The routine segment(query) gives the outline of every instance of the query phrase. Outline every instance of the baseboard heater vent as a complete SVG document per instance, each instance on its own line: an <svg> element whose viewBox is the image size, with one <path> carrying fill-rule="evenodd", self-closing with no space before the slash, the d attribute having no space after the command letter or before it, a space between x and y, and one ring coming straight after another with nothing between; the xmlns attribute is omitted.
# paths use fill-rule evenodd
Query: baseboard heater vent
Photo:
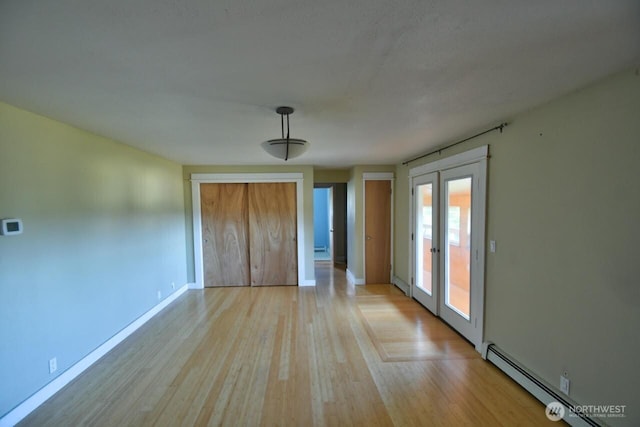
<svg viewBox="0 0 640 427"><path fill-rule="evenodd" d="M573 410L577 403L571 401L565 396L551 387L494 344L492 343L483 343L482 354L484 359L489 361L510 377L545 405L547 405L552 402L559 402L564 406L565 412L564 421L573 426L585 426L602 427L602 424L580 412L576 413Z"/></svg>

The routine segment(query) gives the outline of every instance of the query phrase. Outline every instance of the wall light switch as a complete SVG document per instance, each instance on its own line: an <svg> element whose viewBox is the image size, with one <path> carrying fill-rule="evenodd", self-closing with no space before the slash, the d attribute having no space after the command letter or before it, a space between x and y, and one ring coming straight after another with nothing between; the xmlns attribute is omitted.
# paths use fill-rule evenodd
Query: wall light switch
<svg viewBox="0 0 640 427"><path fill-rule="evenodd" d="M496 251L496 241L494 240L490 240L490 252L495 253Z"/></svg>
<svg viewBox="0 0 640 427"><path fill-rule="evenodd" d="M569 395L570 382L569 378L568 378L563 375L561 375L560 382L560 391L566 394L567 395Z"/></svg>

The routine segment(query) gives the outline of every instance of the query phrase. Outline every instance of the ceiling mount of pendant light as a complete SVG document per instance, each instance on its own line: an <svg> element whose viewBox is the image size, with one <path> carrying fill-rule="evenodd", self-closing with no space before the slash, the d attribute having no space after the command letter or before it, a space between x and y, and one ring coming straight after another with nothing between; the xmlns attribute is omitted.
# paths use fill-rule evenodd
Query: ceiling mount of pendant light
<svg viewBox="0 0 640 427"><path fill-rule="evenodd" d="M266 141L261 144L263 149L269 154L275 157L286 161L301 155L306 151L310 144L305 140L294 138L290 138L289 117L294 111L293 107L281 106L276 109L276 111L281 117L281 138L273 139ZM286 127L287 131L285 137L285 115L286 117Z"/></svg>

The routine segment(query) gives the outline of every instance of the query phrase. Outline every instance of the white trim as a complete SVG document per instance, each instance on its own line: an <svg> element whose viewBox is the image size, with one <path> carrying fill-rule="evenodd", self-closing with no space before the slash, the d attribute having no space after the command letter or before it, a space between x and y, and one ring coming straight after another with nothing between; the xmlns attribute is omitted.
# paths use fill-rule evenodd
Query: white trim
<svg viewBox="0 0 640 427"><path fill-rule="evenodd" d="M392 283L402 291L408 296L410 295L410 291L411 289L410 285L398 277L394 275L393 278Z"/></svg>
<svg viewBox="0 0 640 427"><path fill-rule="evenodd" d="M200 184L205 183L255 183L278 182L296 182L297 228L297 253L298 286L315 286L315 280L307 280L305 266L305 244L304 221L304 173L255 173L251 174L235 173L215 173L213 174L191 174L192 188L192 209L194 256L195 283L192 289L204 289L204 273L202 247L202 241Z"/></svg>
<svg viewBox="0 0 640 427"><path fill-rule="evenodd" d="M204 289L204 277L202 243L201 201L200 198L200 182L192 180L192 220L193 234L194 266L195 282L192 289Z"/></svg>
<svg viewBox="0 0 640 427"><path fill-rule="evenodd" d="M348 269L346 269L346 273L347 279L350 284L357 285L364 285L365 283L365 279L363 278L356 278L356 276Z"/></svg>
<svg viewBox="0 0 640 427"><path fill-rule="evenodd" d="M552 402L557 402L562 404L565 410L565 415L562 420L572 426L583 426L588 427L591 425L584 419L572 412L570 408L577 406L576 402L561 392L537 375L523 365L494 344L490 342L484 342L482 345L482 352L483 358L496 366L533 396L545 405L547 405ZM601 425L598 419L590 419L597 425ZM508 361L503 360L504 356ZM544 385L545 389L540 384Z"/></svg>
<svg viewBox="0 0 640 427"><path fill-rule="evenodd" d="M442 171L450 168L478 162L487 158L488 154L488 144L465 152L419 166L409 169L409 177L413 177L419 175L438 171Z"/></svg>
<svg viewBox="0 0 640 427"><path fill-rule="evenodd" d="M394 180L395 177L393 172L363 172L363 180Z"/></svg>
<svg viewBox="0 0 640 427"><path fill-rule="evenodd" d="M298 286L301 287L309 287L316 286L316 280L304 280L300 282L299 282Z"/></svg>
<svg viewBox="0 0 640 427"><path fill-rule="evenodd" d="M294 173L222 173L191 174L191 181L197 181L207 183L241 183L264 182L293 182L303 179L304 175L305 174L296 172Z"/></svg>
<svg viewBox="0 0 640 427"><path fill-rule="evenodd" d="M390 195L390 258L388 261L391 267L390 272L389 282L392 282L392 278L394 277L394 267L393 263L394 255L394 191L395 175L391 172L363 172L362 189L362 252L363 284L366 284L366 181L390 181L391 194Z"/></svg>
<svg viewBox="0 0 640 427"><path fill-rule="evenodd" d="M184 285L134 321L108 340L35 393L1 418L0 419L0 427L8 427L13 426L23 419L52 396L59 391L129 336L180 296L188 290L188 285Z"/></svg>

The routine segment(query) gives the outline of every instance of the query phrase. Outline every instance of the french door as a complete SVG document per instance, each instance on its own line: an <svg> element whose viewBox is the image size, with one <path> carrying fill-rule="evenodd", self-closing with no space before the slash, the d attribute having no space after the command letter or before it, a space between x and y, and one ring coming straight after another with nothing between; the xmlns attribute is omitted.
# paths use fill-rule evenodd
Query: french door
<svg viewBox="0 0 640 427"><path fill-rule="evenodd" d="M413 198L412 245L413 251L412 296L433 313L441 318L480 349L482 339L484 284L484 233L485 211L485 178L486 160L460 166L444 168L431 172L414 174L411 181Z"/></svg>
<svg viewBox="0 0 640 427"><path fill-rule="evenodd" d="M438 259L437 255L438 241L438 211L437 207L438 193L438 173L431 173L417 177L414 181L414 212L415 224L413 233L414 241L415 267L413 285L413 297L437 316L438 310L438 293L439 287L437 283ZM434 210L434 200L436 205Z"/></svg>

